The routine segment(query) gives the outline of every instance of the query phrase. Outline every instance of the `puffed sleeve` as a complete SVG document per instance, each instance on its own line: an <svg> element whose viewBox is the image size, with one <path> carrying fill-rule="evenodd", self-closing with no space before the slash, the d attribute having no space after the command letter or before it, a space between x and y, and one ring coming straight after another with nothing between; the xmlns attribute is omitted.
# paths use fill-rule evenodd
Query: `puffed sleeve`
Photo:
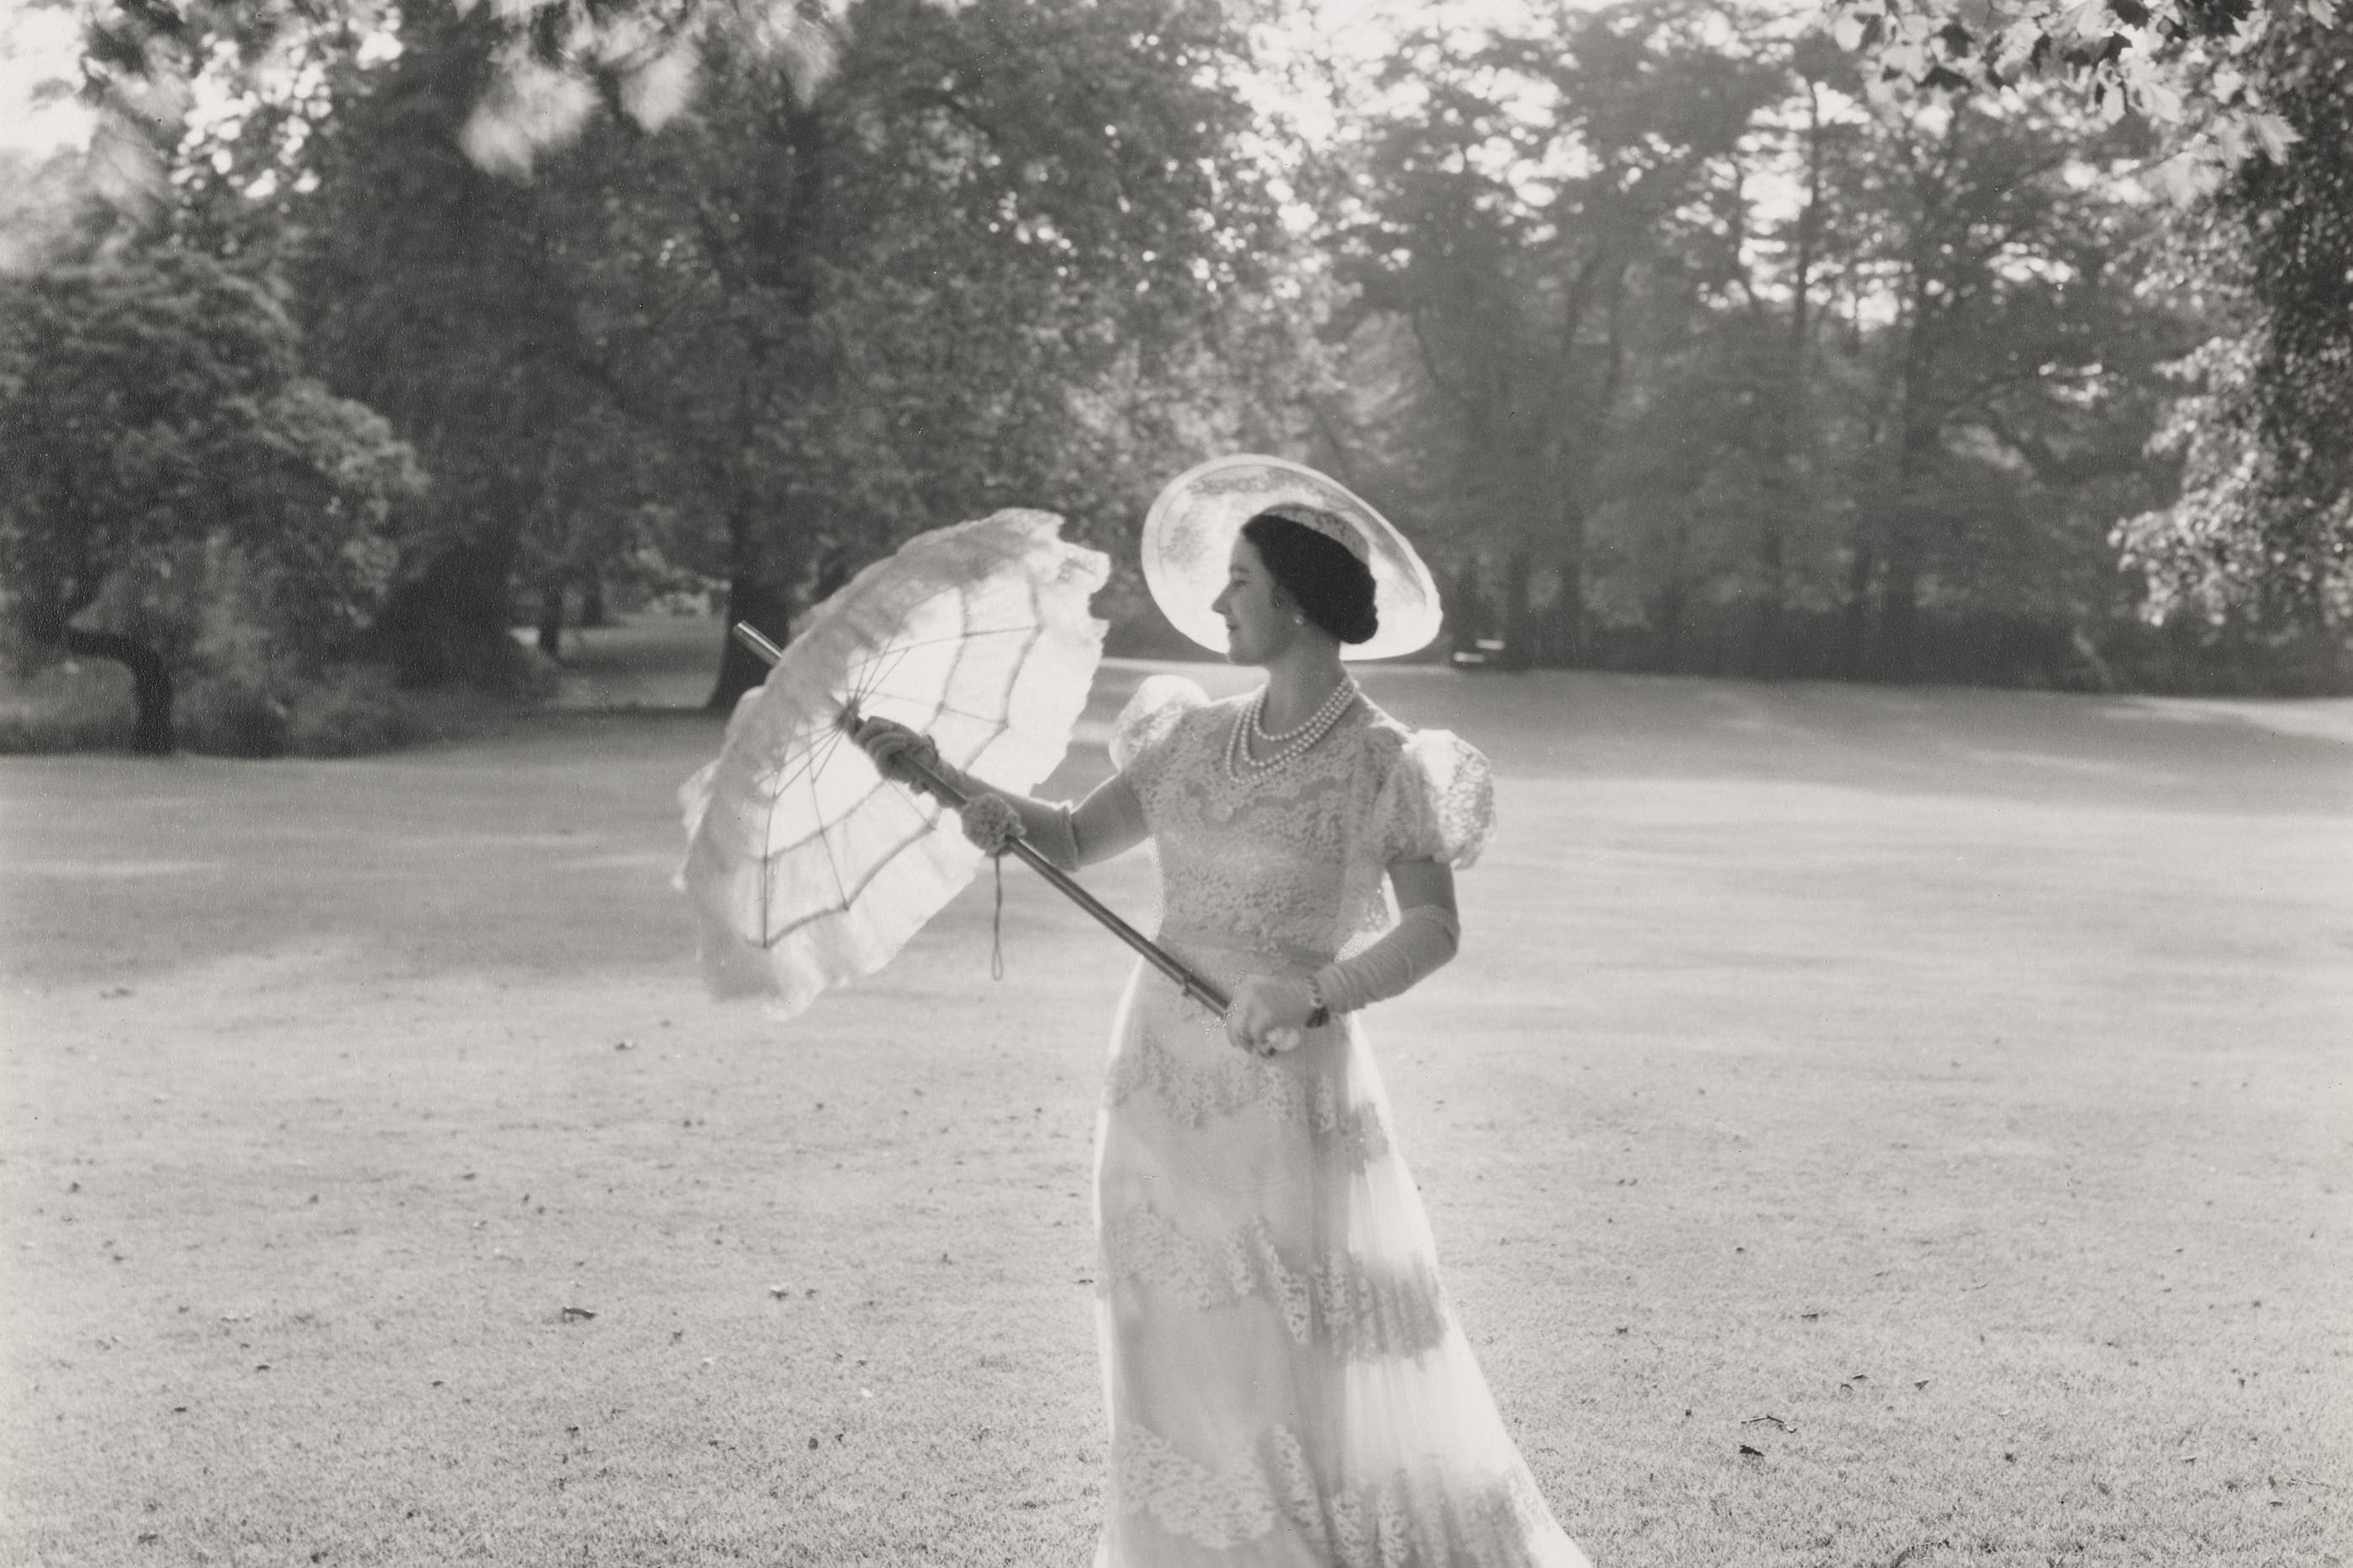
<svg viewBox="0 0 2353 1568"><path fill-rule="evenodd" d="M1141 798L1155 779L1184 716L1207 705L1208 696L1196 682L1182 677L1157 674L1143 681L1114 721L1109 743L1111 761Z"/></svg>
<svg viewBox="0 0 2353 1568"><path fill-rule="evenodd" d="M1417 731L1407 740L1375 803L1374 818L1383 863L1415 859L1435 860L1458 869L1472 867L1487 845L1493 828L1493 791L1492 769L1484 754L1448 731Z"/></svg>

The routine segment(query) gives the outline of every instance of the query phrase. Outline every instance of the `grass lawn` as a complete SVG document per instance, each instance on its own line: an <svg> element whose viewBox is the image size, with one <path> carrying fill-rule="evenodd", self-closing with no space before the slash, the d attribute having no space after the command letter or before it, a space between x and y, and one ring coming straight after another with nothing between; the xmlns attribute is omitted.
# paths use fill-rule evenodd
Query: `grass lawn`
<svg viewBox="0 0 2353 1568"><path fill-rule="evenodd" d="M346 763L0 759L0 1563L1084 1564L1103 1474L1086 1181L1104 1037L1127 955L1016 868L1007 875L1007 982L989 982L987 876L885 972L785 1026L700 995L675 896L673 787L716 747L717 722L695 713L575 711L520 721L469 742ZM2353 1529L2353 705L2195 702L1397 669L1366 682L1401 717L1463 731L1496 760L1505 824L1487 863L1463 879L1464 956L1371 1023L1461 1314L1555 1511L1602 1566L2347 1563ZM1061 784L1100 777L1103 724L1141 671L1109 668ZM1090 876L1115 908L1149 907L1149 865L1134 856Z"/></svg>

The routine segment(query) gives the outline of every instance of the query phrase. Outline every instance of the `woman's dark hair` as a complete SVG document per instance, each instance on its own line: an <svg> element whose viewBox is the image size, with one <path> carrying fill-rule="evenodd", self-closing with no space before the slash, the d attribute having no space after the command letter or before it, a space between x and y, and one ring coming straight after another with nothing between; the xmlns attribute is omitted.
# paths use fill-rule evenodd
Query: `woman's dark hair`
<svg viewBox="0 0 2353 1568"><path fill-rule="evenodd" d="M1274 513L1260 513L1242 524L1241 535L1252 544L1268 573L1307 618L1347 645L1369 641L1378 629L1374 581L1368 566L1343 544L1292 519Z"/></svg>

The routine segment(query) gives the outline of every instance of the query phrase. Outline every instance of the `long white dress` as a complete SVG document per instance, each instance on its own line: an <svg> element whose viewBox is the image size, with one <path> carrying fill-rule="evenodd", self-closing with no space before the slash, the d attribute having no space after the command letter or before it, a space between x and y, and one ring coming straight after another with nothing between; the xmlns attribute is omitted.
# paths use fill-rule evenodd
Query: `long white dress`
<svg viewBox="0 0 2353 1568"><path fill-rule="evenodd" d="M1271 1060L1240 1053L1206 1013L1154 970L1140 966L1120 1009L1097 1135L1098 1323L1113 1464L1097 1568L1583 1568L1588 1561L1557 1526L1506 1431L1442 1291L1426 1215L1399 1150L1362 1027L1346 1016ZM1408 858L1469 866L1490 833L1493 787L1484 757L1449 733L1410 731L1362 700L1311 752L1268 773L1233 777L1225 752L1244 700L1208 703L1189 682L1149 681L1120 720L1113 751L1156 848L1164 892L1160 942L1224 987L1253 973L1304 973L1376 940L1390 921L1385 868Z"/></svg>

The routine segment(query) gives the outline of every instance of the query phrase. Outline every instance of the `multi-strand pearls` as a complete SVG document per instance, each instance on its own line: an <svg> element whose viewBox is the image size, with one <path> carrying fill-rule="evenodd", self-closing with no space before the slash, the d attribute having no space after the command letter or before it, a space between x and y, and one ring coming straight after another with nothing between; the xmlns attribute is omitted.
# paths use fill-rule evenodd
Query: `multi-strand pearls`
<svg viewBox="0 0 2353 1568"><path fill-rule="evenodd" d="M1262 724L1267 692L1263 686L1236 719L1229 734L1225 765L1229 778L1239 781L1246 775L1265 773L1290 763L1312 749L1331 731L1352 706L1358 693L1355 680L1344 677L1321 706L1303 723L1280 735L1269 734ZM1250 736L1254 735L1270 751L1254 758L1250 752Z"/></svg>

